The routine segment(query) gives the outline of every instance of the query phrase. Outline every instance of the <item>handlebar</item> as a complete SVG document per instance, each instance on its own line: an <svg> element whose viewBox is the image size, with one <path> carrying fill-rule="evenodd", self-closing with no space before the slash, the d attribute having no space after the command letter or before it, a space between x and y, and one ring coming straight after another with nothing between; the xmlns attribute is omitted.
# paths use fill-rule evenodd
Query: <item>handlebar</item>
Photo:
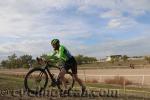
<svg viewBox="0 0 150 100"><path fill-rule="evenodd" d="M41 65L46 64L47 68L48 67L58 68L60 71L60 67L52 63L54 62L51 60L47 60L37 57L36 59L39 65L40 64Z"/></svg>
<svg viewBox="0 0 150 100"><path fill-rule="evenodd" d="M42 65L43 64L48 64L48 66L51 61L40 58L37 57L36 59L38 63L38 64Z"/></svg>

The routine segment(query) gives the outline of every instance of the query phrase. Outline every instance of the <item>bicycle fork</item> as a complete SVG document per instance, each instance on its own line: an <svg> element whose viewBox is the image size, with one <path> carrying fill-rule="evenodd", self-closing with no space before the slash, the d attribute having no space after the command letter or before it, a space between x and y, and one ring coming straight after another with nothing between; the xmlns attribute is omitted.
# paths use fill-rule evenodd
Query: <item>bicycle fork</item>
<svg viewBox="0 0 150 100"><path fill-rule="evenodd" d="M57 78L56 80L53 73L52 75L48 69L47 70L47 71L52 81L51 86L55 87L57 84Z"/></svg>

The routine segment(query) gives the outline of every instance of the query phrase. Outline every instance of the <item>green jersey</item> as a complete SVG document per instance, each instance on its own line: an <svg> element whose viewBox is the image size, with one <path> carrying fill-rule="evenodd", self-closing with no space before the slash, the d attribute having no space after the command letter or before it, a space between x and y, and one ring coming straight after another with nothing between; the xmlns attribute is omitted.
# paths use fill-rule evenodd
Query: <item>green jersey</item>
<svg viewBox="0 0 150 100"><path fill-rule="evenodd" d="M65 61L69 60L72 56L66 47L62 45L60 45L59 50L55 50L53 54L52 55L48 55L50 59L51 58L52 59L57 57L59 59L63 61Z"/></svg>

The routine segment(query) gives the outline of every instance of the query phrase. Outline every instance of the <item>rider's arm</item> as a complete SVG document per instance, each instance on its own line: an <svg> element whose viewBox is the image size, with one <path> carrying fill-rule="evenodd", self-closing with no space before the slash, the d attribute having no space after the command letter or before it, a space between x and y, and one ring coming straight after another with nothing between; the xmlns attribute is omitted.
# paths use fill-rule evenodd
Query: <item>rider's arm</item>
<svg viewBox="0 0 150 100"><path fill-rule="evenodd" d="M55 51L52 53L47 54L47 59L56 59L56 53L58 52Z"/></svg>
<svg viewBox="0 0 150 100"><path fill-rule="evenodd" d="M67 58L64 52L65 48L62 46L60 46L59 51L58 58L59 56L60 60L67 61Z"/></svg>

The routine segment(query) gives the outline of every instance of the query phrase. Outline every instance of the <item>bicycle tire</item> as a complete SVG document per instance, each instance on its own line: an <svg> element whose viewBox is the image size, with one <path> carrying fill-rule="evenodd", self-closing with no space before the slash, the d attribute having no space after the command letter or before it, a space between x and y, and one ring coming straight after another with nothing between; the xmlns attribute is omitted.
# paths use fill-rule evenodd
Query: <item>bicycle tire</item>
<svg viewBox="0 0 150 100"><path fill-rule="evenodd" d="M45 70L41 68L34 68L30 70L26 75L24 80L24 84L26 91L33 94L37 94L42 92L46 87L48 83L48 76ZM35 72L38 71L42 72L45 76L45 80L44 87L40 89L37 91L38 90L33 90L29 87L28 80L29 76L33 73Z"/></svg>

